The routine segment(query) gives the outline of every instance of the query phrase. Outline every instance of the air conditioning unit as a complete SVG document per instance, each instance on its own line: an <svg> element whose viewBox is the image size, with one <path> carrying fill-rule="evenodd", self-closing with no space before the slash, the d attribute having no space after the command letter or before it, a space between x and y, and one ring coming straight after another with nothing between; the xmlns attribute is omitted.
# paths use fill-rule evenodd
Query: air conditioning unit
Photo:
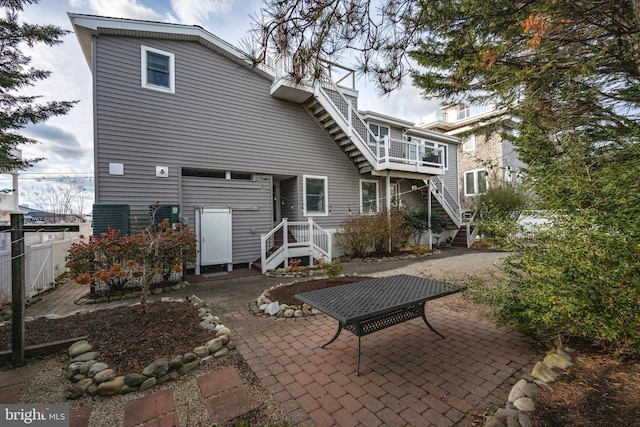
<svg viewBox="0 0 640 427"><path fill-rule="evenodd" d="M93 204L92 234L95 236L99 236L103 233L107 233L109 228L118 229L120 230L122 235L128 235L130 232L130 206L127 204Z"/></svg>
<svg viewBox="0 0 640 427"><path fill-rule="evenodd" d="M171 227L175 229L178 222L180 222L180 210L178 205L149 205L149 225L156 225L163 222L166 219L168 219L171 225Z"/></svg>

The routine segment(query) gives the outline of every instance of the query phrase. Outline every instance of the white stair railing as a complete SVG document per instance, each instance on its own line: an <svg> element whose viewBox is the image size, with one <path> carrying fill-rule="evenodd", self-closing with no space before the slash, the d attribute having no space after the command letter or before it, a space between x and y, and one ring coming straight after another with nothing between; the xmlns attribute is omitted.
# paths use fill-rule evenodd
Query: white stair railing
<svg viewBox="0 0 640 427"><path fill-rule="evenodd" d="M433 194L454 222L457 227L460 227L462 223L460 207L455 198L453 197L444 184L444 182L435 176L430 179L432 185L431 188Z"/></svg>
<svg viewBox="0 0 640 427"><path fill-rule="evenodd" d="M324 259L329 262L332 260L332 235L317 224L310 218L305 222L289 222L286 218L267 234L261 236L261 268L264 275L268 270L277 268L281 264L288 265L289 258L305 256L309 256L309 266L314 267L314 259ZM282 244L278 246L278 236L282 235ZM288 242L289 235L294 237L295 242Z"/></svg>

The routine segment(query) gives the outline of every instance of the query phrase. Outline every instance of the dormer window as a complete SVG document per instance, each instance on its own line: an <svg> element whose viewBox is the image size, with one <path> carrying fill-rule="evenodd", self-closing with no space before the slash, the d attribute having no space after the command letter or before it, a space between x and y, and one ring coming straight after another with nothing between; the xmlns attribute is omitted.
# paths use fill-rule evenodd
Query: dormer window
<svg viewBox="0 0 640 427"><path fill-rule="evenodd" d="M142 87L155 90L171 93L175 93L175 54L144 46L141 46L141 83Z"/></svg>

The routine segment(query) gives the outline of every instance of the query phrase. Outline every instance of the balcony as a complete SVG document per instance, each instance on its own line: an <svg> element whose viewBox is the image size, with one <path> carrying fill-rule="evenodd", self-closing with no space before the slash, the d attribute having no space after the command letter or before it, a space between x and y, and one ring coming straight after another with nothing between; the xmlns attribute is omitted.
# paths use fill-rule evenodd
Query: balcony
<svg viewBox="0 0 640 427"><path fill-rule="evenodd" d="M445 173L445 161L446 157L445 148L423 141L417 141L397 140L386 137L376 143L369 143L369 146L374 153L378 161L376 169L379 171L394 171L411 172L432 175L441 175Z"/></svg>

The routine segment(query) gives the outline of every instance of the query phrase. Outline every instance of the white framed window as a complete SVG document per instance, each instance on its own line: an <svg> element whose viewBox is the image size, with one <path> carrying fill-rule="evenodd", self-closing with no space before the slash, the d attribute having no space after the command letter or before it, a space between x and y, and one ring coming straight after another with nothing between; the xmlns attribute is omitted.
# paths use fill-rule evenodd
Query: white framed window
<svg viewBox="0 0 640 427"><path fill-rule="evenodd" d="M303 175L303 199L304 203L303 210L305 216L324 216L328 215L328 180L326 176L321 176Z"/></svg>
<svg viewBox="0 0 640 427"><path fill-rule="evenodd" d="M484 169L475 169L477 170L468 171L464 173L464 190L465 196L472 196L484 193L487 189L487 178L488 172Z"/></svg>
<svg viewBox="0 0 640 427"><path fill-rule="evenodd" d="M171 93L175 93L175 55L172 53L141 45L141 87Z"/></svg>
<svg viewBox="0 0 640 427"><path fill-rule="evenodd" d="M378 182L374 180L370 180L360 179L360 213L367 213L378 212L379 210L378 186Z"/></svg>
<svg viewBox="0 0 640 427"><path fill-rule="evenodd" d="M476 138L475 134L471 134L473 135L469 135L462 140L463 142L463 151L467 152L476 150Z"/></svg>
<svg viewBox="0 0 640 427"><path fill-rule="evenodd" d="M389 127L376 124L372 123L369 123L369 130L372 132L369 135L369 144L375 145L376 142L383 143L384 137L390 135L390 131Z"/></svg>
<svg viewBox="0 0 640 427"><path fill-rule="evenodd" d="M444 169L448 169L448 145L439 143L425 142L425 152L422 161L427 162L441 164L443 165Z"/></svg>

